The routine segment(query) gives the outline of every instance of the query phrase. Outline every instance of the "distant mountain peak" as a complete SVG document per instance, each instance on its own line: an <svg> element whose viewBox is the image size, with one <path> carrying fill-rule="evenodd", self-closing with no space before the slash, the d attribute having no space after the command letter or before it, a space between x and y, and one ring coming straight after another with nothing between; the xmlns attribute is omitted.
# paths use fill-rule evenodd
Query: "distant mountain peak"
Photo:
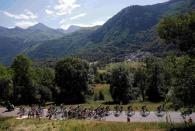
<svg viewBox="0 0 195 131"><path fill-rule="evenodd" d="M0 29L8 29L2 26L0 26Z"/></svg>
<svg viewBox="0 0 195 131"><path fill-rule="evenodd" d="M63 28L59 28L55 30L59 31L57 32L65 33L66 30L62 29Z"/></svg>
<svg viewBox="0 0 195 131"><path fill-rule="evenodd" d="M76 28L80 28L80 26L76 25L72 25L67 29Z"/></svg>
<svg viewBox="0 0 195 131"><path fill-rule="evenodd" d="M80 29L82 28L80 26L72 25L66 30L66 32L71 33L72 33L79 30Z"/></svg>
<svg viewBox="0 0 195 131"><path fill-rule="evenodd" d="M50 28L42 23L37 23L39 24L35 24L35 25L28 28L29 29L37 29L35 30L39 29L37 30L43 30L50 29Z"/></svg>
<svg viewBox="0 0 195 131"><path fill-rule="evenodd" d="M62 28L57 29L57 31L67 34L69 34L77 31L81 29L82 27L74 25L71 25L70 27L65 30L66 29L60 29Z"/></svg>
<svg viewBox="0 0 195 131"><path fill-rule="evenodd" d="M12 29L19 30L24 30L24 29L18 26L17 26L14 28Z"/></svg>
<svg viewBox="0 0 195 131"><path fill-rule="evenodd" d="M33 26L37 27L35 26L44 27L48 27L42 23L38 23Z"/></svg>

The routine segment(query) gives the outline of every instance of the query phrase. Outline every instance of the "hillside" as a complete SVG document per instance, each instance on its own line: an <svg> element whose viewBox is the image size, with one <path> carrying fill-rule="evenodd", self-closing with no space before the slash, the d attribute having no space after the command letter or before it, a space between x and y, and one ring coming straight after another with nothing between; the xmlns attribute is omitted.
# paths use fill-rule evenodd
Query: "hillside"
<svg viewBox="0 0 195 131"><path fill-rule="evenodd" d="M156 30L156 26L162 17L169 15L173 15L177 13L190 11L195 8L195 2L192 0L171 0L171 1L163 3L153 5L143 6L131 6L124 9L117 14L109 20L101 27L94 31L84 32L77 32L57 40L53 41L48 41L41 44L32 51L27 52L30 56L36 59L45 58L49 57L54 58L63 57L69 55L74 55L82 57L92 61L100 60L109 61L118 61L122 60L131 56L131 53L142 52L147 52L154 55L161 56L168 51L174 50L174 47L166 47L163 43L159 38Z"/></svg>
<svg viewBox="0 0 195 131"><path fill-rule="evenodd" d="M15 38L4 37L0 37L0 63L8 64L13 58L15 56L21 52L23 48L24 49L25 47L23 43L25 42L21 39Z"/></svg>
<svg viewBox="0 0 195 131"><path fill-rule="evenodd" d="M12 61L15 56L24 52L27 50L31 50L40 44L41 42L50 40L57 39L61 38L66 35L74 32L80 29L79 27L74 28L72 26L66 30L60 29L53 29L48 27L41 23L39 23L35 25L26 29L25 29L18 27L13 28L9 29L4 27L0 27L0 63L8 64Z"/></svg>
<svg viewBox="0 0 195 131"><path fill-rule="evenodd" d="M25 51L25 53L29 55L31 57L36 59L49 58L59 58L68 55L72 55L76 53L78 51L76 50L81 50L82 47L86 45L88 41L88 36L95 30L91 29L84 29L68 35L66 35L62 38L48 41L41 42L39 46L32 49L31 47L30 49Z"/></svg>
<svg viewBox="0 0 195 131"><path fill-rule="evenodd" d="M140 44L144 42L148 41L141 38L141 43L140 43L140 39L136 37L138 35L137 34L152 28L153 26L157 24L162 17L168 15L173 15L177 13L183 13L192 10L195 6L195 2L192 0L171 0L171 1L163 3L153 5L143 6L131 6L124 9L114 16L113 18L108 21L99 29L92 34L92 41L96 42L100 42L104 41L107 42L115 40L113 41L126 41L135 44Z"/></svg>

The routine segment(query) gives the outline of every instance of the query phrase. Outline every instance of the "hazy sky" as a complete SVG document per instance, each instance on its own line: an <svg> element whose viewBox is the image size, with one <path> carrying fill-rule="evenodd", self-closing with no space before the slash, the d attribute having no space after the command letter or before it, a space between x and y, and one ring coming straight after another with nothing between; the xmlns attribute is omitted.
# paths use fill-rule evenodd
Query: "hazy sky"
<svg viewBox="0 0 195 131"><path fill-rule="evenodd" d="M88 26L101 25L107 20L118 12L122 9L128 6L133 5L149 5L164 2L169 0L0 0L0 26L9 27L9 28L17 26L25 28L33 25L38 23L42 23L50 27L57 28L66 28L70 25Z"/></svg>

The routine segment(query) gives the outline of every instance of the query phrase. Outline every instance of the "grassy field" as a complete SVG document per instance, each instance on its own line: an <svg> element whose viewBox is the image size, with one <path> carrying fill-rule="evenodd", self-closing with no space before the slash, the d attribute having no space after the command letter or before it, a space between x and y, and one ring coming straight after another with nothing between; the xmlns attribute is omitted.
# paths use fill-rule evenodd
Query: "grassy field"
<svg viewBox="0 0 195 131"><path fill-rule="evenodd" d="M94 94L97 94L101 91L103 94L105 98L105 101L112 101L112 98L109 91L110 89L110 85L108 84L95 84L94 87Z"/></svg>
<svg viewBox="0 0 195 131"><path fill-rule="evenodd" d="M41 120L33 119L17 120L14 118L0 118L0 131L47 131L145 131L143 130L152 131L163 131L172 130L173 128L178 129L182 129L182 125L174 125L174 126L164 123L122 123L110 122L90 121L73 120L63 121L57 121Z"/></svg>

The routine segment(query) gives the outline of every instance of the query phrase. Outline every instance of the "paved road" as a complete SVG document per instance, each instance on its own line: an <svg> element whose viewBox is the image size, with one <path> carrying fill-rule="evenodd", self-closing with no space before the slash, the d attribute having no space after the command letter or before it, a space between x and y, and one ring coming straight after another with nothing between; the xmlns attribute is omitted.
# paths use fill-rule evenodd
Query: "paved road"
<svg viewBox="0 0 195 131"><path fill-rule="evenodd" d="M140 112L135 112L135 115L134 115L130 118L131 122L166 122L168 118L168 122L170 122L170 121L174 123L183 123L184 121L182 117L180 112L169 112L165 115L162 117L157 117L155 113L156 112L151 112L149 116L145 117L142 117L140 114ZM125 112L122 112L119 117L115 117L113 113L114 112L109 112L112 114L108 116L103 119L103 120L107 121L122 122L127 122L127 116ZM15 111L10 112L6 112L6 109L4 108L0 108L0 117L16 117L18 120L18 114L17 114L19 109L17 108L16 107ZM195 113L192 113L191 115L187 117L187 121L189 117L191 117L193 121L194 124L195 120ZM44 117L46 116L47 112L46 108L45 110L44 108ZM28 116L23 117L25 118ZM60 118L60 116L57 117Z"/></svg>
<svg viewBox="0 0 195 131"><path fill-rule="evenodd" d="M168 119L168 122L179 123L183 123L184 121L182 117L180 112L169 112L162 117L156 117L158 116L154 113L156 112L152 112L146 117L142 117L140 114L140 112L135 112L135 116L134 114L130 119L131 122L166 122ZM115 117L114 115L111 115L106 118L106 121L124 122L127 122L127 116L124 111L119 117ZM191 117L194 123L195 121L195 113L193 113L189 116L185 118L188 120L190 116Z"/></svg>

